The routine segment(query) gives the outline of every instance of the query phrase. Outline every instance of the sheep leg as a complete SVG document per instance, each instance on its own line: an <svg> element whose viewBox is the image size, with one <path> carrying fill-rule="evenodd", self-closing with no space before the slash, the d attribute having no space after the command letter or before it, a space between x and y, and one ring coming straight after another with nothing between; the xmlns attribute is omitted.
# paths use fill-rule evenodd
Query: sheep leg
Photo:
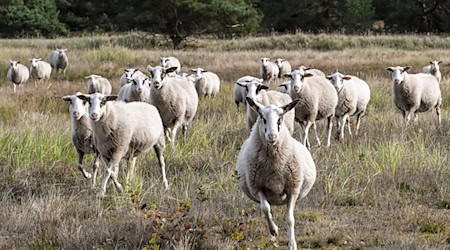
<svg viewBox="0 0 450 250"><path fill-rule="evenodd" d="M187 139L187 135L188 125L187 124L183 124L182 127L183 134L184 140L185 142Z"/></svg>
<svg viewBox="0 0 450 250"><path fill-rule="evenodd" d="M349 116L347 124L349 136L352 136L351 123L350 117Z"/></svg>
<svg viewBox="0 0 450 250"><path fill-rule="evenodd" d="M295 233L294 229L295 223L294 211L295 205L299 195L300 194L297 193L290 195L288 200L287 207L287 219L288 229L289 245L288 243L289 249L296 250L297 246L295 238Z"/></svg>
<svg viewBox="0 0 450 250"><path fill-rule="evenodd" d="M13 93L16 93L16 84L13 84Z"/></svg>
<svg viewBox="0 0 450 250"><path fill-rule="evenodd" d="M175 148L175 142L176 134L178 129L181 125L181 122L177 121L174 125L171 132L171 138L170 143L171 141L171 146L174 150Z"/></svg>
<svg viewBox="0 0 450 250"><path fill-rule="evenodd" d="M88 179L91 178L91 174L85 170L83 166L84 152L81 151L77 149L78 157L78 168L82 173L84 177Z"/></svg>
<svg viewBox="0 0 450 250"><path fill-rule="evenodd" d="M361 121L361 116L362 118L363 113L361 113L357 115L357 121L355 135L358 135L359 130Z"/></svg>
<svg viewBox="0 0 450 250"><path fill-rule="evenodd" d="M154 149L157 156L162 173L163 183L167 191L168 187L169 189L168 182L166 177L165 164L165 160L163 154L165 148L163 139L161 143L161 141L155 144Z"/></svg>
<svg viewBox="0 0 450 250"><path fill-rule="evenodd" d="M327 118L328 122L328 130L327 143L327 147L330 147L331 143L331 137L332 127L333 123L332 122L333 116L331 116ZM343 124L342 126L344 126Z"/></svg>
<svg viewBox="0 0 450 250"><path fill-rule="evenodd" d="M313 125L313 122L309 121L307 121L304 129L304 133L303 144L309 148L310 148L310 146L308 140L308 135L310 127Z"/></svg>
<svg viewBox="0 0 450 250"><path fill-rule="evenodd" d="M98 171L101 158L101 154L100 156L99 152L96 152L96 157L94 161L93 168L93 176L92 174L93 187L97 186L96 185L96 179Z"/></svg>
<svg viewBox="0 0 450 250"><path fill-rule="evenodd" d="M135 166L137 158L136 156L133 156L131 161L131 165L129 160L127 161L128 171L127 176L126 178L127 182L134 176L135 168Z"/></svg>
<svg viewBox="0 0 450 250"><path fill-rule="evenodd" d="M316 122L314 122L313 125L313 129L315 133L316 140L319 146L321 145L321 143L317 130Z"/></svg>
<svg viewBox="0 0 450 250"><path fill-rule="evenodd" d="M269 236L272 241L276 240L275 236L279 235L278 234L278 228L276 224L274 222L272 217L270 205L267 200L265 196L262 191L259 191L258 193L260 205L260 207L263 213L264 213L267 220L270 234Z"/></svg>
<svg viewBox="0 0 450 250"><path fill-rule="evenodd" d="M106 188L109 180L111 178L116 186L119 192L123 192L122 186L120 184L117 179L118 171L117 172L114 170L118 169L120 159L118 160L113 158L109 160L107 168L106 168L102 184L102 189L99 194L99 196L103 197L104 196L106 192Z"/></svg>
<svg viewBox="0 0 450 250"><path fill-rule="evenodd" d="M438 123L438 128L441 124L441 109L440 105L437 105L436 108L437 119Z"/></svg>
<svg viewBox="0 0 450 250"><path fill-rule="evenodd" d="M347 121L348 115L349 114L345 114L342 118L342 120L341 129L339 133L340 133L340 137L339 135L340 140L343 140L344 139L344 135L345 125Z"/></svg>

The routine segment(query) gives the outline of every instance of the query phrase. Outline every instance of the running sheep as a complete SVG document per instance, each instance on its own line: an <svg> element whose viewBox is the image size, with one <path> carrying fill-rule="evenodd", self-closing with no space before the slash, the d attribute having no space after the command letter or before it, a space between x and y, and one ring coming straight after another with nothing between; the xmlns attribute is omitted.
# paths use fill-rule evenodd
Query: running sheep
<svg viewBox="0 0 450 250"><path fill-rule="evenodd" d="M28 68L24 65L22 64L18 61L10 60L10 66L7 72L7 78L11 83L13 87L13 92L16 93L16 85L21 85L25 83L29 78L30 74Z"/></svg>
<svg viewBox="0 0 450 250"><path fill-rule="evenodd" d="M60 71L60 68L62 70L64 75L69 64L68 58L66 53L67 49L55 49L57 50L51 52L48 59L51 66L54 69L58 72Z"/></svg>
<svg viewBox="0 0 450 250"><path fill-rule="evenodd" d="M101 93L105 95L110 95L112 90L112 88L111 84L109 80L101 76L92 74L86 77L85 77L88 81L88 94L97 93L95 92Z"/></svg>

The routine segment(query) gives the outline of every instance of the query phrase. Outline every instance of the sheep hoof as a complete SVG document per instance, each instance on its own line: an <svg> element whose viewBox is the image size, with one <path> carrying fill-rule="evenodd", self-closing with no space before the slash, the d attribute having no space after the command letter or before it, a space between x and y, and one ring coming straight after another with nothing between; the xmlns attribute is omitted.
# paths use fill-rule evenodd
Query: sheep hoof
<svg viewBox="0 0 450 250"><path fill-rule="evenodd" d="M86 179L90 179L92 176L90 173L86 172L84 172L84 176Z"/></svg>

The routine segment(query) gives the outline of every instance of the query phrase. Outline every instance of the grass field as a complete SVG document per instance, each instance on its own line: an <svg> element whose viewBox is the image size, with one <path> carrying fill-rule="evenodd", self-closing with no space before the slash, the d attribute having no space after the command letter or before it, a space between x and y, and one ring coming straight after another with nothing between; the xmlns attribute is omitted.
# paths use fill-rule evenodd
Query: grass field
<svg viewBox="0 0 450 250"><path fill-rule="evenodd" d="M450 52L447 38L406 36L354 37L298 34L228 40L215 40L207 38L191 40L185 50L175 51L164 48L165 42L154 37L140 39L136 35L92 37L50 40L0 40L0 249L7 249L227 249L285 249L287 245L285 207L273 207L273 215L281 231L277 242L269 242L267 226L256 205L245 196L236 185L235 163L240 146L248 136L244 112L237 113L232 97L233 81L244 75L258 75L260 57L285 58L294 66L304 65L321 69L328 73L334 70L359 76L368 82L372 91L372 99L358 136L348 137L342 142L333 141L330 148L314 146L311 151L318 171L316 183L307 197L296 204L296 237L299 248L336 249L450 249L450 111ZM90 74L100 74L112 80L114 93L118 93L118 81L125 67L133 66L145 70L146 66L158 64L160 56L177 56L182 63L182 72L198 66L218 73L222 80L221 91L217 98L201 100L196 118L185 141L179 135L175 152L167 143L166 160L170 190L164 191L159 167L153 150L138 160L135 176L126 185L127 192L119 195L111 184L104 199L97 199L97 192L76 168L76 153L71 143L70 119L67 104L59 97L88 89L84 77ZM442 74L443 122L440 128L435 127L435 113L421 114L417 122L404 128L400 114L392 104L390 74L383 68L399 65L412 65L412 72L417 72L431 60L442 60ZM51 80L45 83L30 81L14 95L5 77L10 59L20 60L29 66L28 57L46 57L54 47L66 47L70 62L66 76L53 74ZM297 126L294 136L300 140L302 130ZM120 176L124 182L126 170L124 161ZM320 122L321 139L325 140L324 126ZM86 165L94 159L89 156Z"/></svg>

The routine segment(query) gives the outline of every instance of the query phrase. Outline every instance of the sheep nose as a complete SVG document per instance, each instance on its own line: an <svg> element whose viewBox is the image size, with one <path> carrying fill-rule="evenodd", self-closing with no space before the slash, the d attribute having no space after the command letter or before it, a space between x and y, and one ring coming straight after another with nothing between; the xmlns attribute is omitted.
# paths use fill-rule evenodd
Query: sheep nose
<svg viewBox="0 0 450 250"><path fill-rule="evenodd" d="M271 143L275 143L278 138L278 135L276 134L268 134L268 141Z"/></svg>
<svg viewBox="0 0 450 250"><path fill-rule="evenodd" d="M81 114L77 111L74 111L73 114L74 117L77 117Z"/></svg>
<svg viewBox="0 0 450 250"><path fill-rule="evenodd" d="M294 91L297 92L300 90L299 86L294 86Z"/></svg>
<svg viewBox="0 0 450 250"><path fill-rule="evenodd" d="M98 116L98 114L97 113L94 113L90 114L91 119L96 120L97 120Z"/></svg>
<svg viewBox="0 0 450 250"><path fill-rule="evenodd" d="M394 82L395 84L399 84L400 81L397 79L395 79Z"/></svg>
<svg viewBox="0 0 450 250"><path fill-rule="evenodd" d="M142 93L142 88L138 88L135 90L139 93Z"/></svg>

